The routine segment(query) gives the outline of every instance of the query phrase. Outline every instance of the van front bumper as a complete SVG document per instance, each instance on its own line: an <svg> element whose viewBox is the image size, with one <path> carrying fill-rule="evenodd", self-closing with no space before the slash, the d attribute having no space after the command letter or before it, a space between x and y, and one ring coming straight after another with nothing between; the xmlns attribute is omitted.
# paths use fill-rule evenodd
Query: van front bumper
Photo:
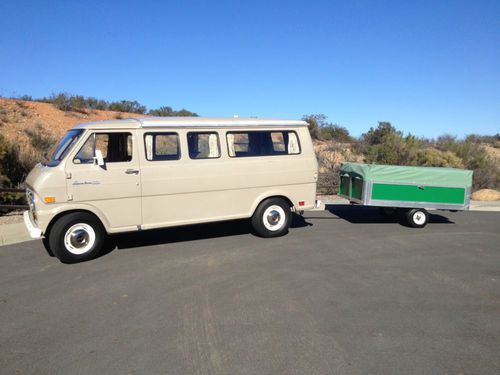
<svg viewBox="0 0 500 375"><path fill-rule="evenodd" d="M32 222L29 211L24 211L23 215L24 223L29 233L30 237L35 239L37 238L41 238L42 236L42 230L36 226L36 224Z"/></svg>

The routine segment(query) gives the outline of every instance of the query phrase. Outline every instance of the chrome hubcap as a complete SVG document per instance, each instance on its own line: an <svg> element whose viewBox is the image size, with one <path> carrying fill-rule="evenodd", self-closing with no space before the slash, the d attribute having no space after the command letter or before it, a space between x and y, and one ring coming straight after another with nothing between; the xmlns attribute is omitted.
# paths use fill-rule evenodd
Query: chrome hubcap
<svg viewBox="0 0 500 375"><path fill-rule="evenodd" d="M267 217L267 220L270 225L276 225L279 221L281 217L279 212L278 212L274 210L270 212Z"/></svg>
<svg viewBox="0 0 500 375"><path fill-rule="evenodd" d="M64 238L64 244L67 250L71 253L76 255L80 255L85 253L91 250L95 244L96 236L94 229L89 224L83 223L79 223L70 227L66 232Z"/></svg>
<svg viewBox="0 0 500 375"><path fill-rule="evenodd" d="M262 217L264 226L271 231L277 231L281 229L285 225L286 221L286 216L285 212L282 207L276 205L272 205L267 208L264 212Z"/></svg>
<svg viewBox="0 0 500 375"><path fill-rule="evenodd" d="M70 240L71 244L76 248L81 248L86 246L89 241L89 235L85 230L79 229L71 233Z"/></svg>

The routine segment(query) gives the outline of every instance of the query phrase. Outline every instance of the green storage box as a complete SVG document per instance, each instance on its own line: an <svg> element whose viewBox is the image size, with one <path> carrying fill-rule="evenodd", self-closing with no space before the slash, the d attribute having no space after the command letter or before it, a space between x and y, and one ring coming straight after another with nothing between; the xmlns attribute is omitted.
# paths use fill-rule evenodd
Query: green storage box
<svg viewBox="0 0 500 375"><path fill-rule="evenodd" d="M352 163L343 163L340 172L340 188L339 195L353 202L371 206L390 207L423 208L431 208L457 210L465 210L469 208L472 180L472 171L453 168L421 167L415 167Z"/></svg>

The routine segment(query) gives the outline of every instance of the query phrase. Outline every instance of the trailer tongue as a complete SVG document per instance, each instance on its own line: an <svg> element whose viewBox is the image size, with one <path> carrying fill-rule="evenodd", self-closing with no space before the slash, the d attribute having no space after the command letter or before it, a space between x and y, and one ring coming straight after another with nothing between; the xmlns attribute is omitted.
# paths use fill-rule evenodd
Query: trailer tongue
<svg viewBox="0 0 500 375"><path fill-rule="evenodd" d="M339 195L354 203L370 206L381 207L381 214L392 214L398 212L403 212L409 224L414 227L422 227L426 225L428 218L426 209L457 210L469 210L472 181L472 171L452 168L397 166L355 163L343 163L340 172L340 186Z"/></svg>

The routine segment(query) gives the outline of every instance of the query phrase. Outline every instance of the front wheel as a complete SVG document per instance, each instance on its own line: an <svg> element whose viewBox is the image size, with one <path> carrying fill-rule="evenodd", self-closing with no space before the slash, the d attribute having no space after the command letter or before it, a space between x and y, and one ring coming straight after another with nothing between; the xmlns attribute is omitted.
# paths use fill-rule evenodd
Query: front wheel
<svg viewBox="0 0 500 375"><path fill-rule="evenodd" d="M91 214L83 212L75 212L61 217L56 222L51 229L48 238L50 248L54 254L62 263L74 263L92 259L99 255L103 247L105 236L105 231L101 223L96 217Z"/></svg>
<svg viewBox="0 0 500 375"><path fill-rule="evenodd" d="M280 198L269 198L262 202L258 207L252 217L252 225L255 231L259 236L267 238L281 236L287 233L290 226L292 215L289 204L284 200Z"/></svg>
<svg viewBox="0 0 500 375"><path fill-rule="evenodd" d="M406 216L406 220L408 224L412 227L417 228L421 228L425 227L428 221L428 214L426 210L424 209L411 209L407 211Z"/></svg>

